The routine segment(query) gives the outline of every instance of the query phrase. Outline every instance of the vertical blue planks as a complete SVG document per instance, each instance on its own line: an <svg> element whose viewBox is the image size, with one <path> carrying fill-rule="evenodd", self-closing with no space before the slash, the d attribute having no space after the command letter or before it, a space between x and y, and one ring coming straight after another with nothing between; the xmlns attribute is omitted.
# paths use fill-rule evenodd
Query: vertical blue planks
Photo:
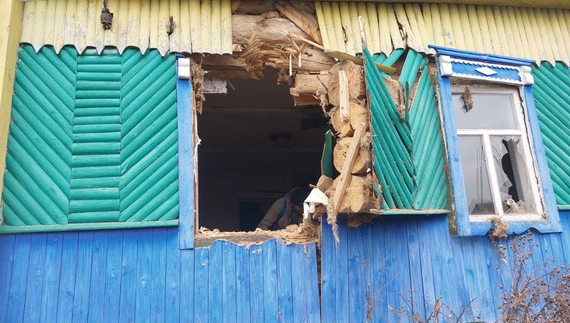
<svg viewBox="0 0 570 323"><path fill-rule="evenodd" d="M223 260L224 262L222 276L222 287L223 291L222 296L223 309L222 323L237 323L237 307L241 306L241 302L237 299L236 280L237 261L236 256L236 247L233 243L226 241L222 241L223 249Z"/></svg>
<svg viewBox="0 0 570 323"><path fill-rule="evenodd" d="M366 322L366 305L367 283L363 273L367 270L366 265L366 259L363 258L364 248L362 242L364 229L362 227L358 230L348 230L347 242L348 244L348 266L347 279L349 291L348 300L349 298L349 321L354 322Z"/></svg>
<svg viewBox="0 0 570 323"><path fill-rule="evenodd" d="M222 283L224 262L223 253L223 245L221 241L216 241L211 245L209 255L209 264L208 279L209 291L207 296L208 298L208 304L210 304L209 316L210 322L221 322L222 320L223 309L224 305L222 301L223 285L223 281Z"/></svg>
<svg viewBox="0 0 570 323"><path fill-rule="evenodd" d="M195 317L194 312L195 314L194 299L196 294L195 291L195 282L194 278L195 274L195 250L179 250L180 257L180 294L178 295L180 304L180 322L194 322Z"/></svg>
<svg viewBox="0 0 570 323"><path fill-rule="evenodd" d="M194 313L195 315L192 319L197 322L205 323L209 322L209 287L209 248L197 248L195 251L195 274L194 278L195 282L194 305Z"/></svg>
<svg viewBox="0 0 570 323"><path fill-rule="evenodd" d="M108 232L107 251L107 255L105 269L105 282L98 282L105 287L103 322L119 322L120 313L120 296L122 280L122 264L123 244L124 232L121 230L113 230ZM132 252L132 250L127 250L127 252Z"/></svg>
<svg viewBox="0 0 570 323"><path fill-rule="evenodd" d="M40 320L40 311L42 299L42 292L44 283L45 269L45 258L47 239L46 234L33 234L31 240L31 245L29 257L29 264L27 273L28 278L25 302L24 322L36 322Z"/></svg>
<svg viewBox="0 0 570 323"><path fill-rule="evenodd" d="M263 279L263 287L264 295L263 299L264 307L264 323L277 323L279 310L278 305L278 301L277 294L278 296L277 283L277 265L276 242L274 239L266 242L262 245Z"/></svg>
<svg viewBox="0 0 570 323"><path fill-rule="evenodd" d="M137 255L138 251L137 236L137 231L133 230L125 230L123 238L123 252L121 262L121 281L119 317L119 322L131 322L135 321L135 308L132 304L136 304L137 270Z"/></svg>
<svg viewBox="0 0 570 323"><path fill-rule="evenodd" d="M336 263L331 263L334 267L335 272L340 273L348 273L348 234L347 223L345 219L338 219L338 231L339 243L335 243L334 239L329 242L329 247L333 248L336 258ZM336 276L336 304L335 302L336 316L339 322L350 322L349 310L342 310L349 302L349 284L348 279L339 279ZM329 226L328 230L331 230ZM321 265L325 267L325 264Z"/></svg>
<svg viewBox="0 0 570 323"><path fill-rule="evenodd" d="M168 228L166 231L166 271L165 275L166 279L165 288L165 322L180 322L180 311L181 287L183 286L181 283L181 260L180 262L181 255L178 249L177 228Z"/></svg>
<svg viewBox="0 0 570 323"><path fill-rule="evenodd" d="M88 308L89 309L88 318L88 322L103 322L103 316L105 308L105 284L100 283L106 281L107 248L108 236L108 231L98 231L93 233L93 251L90 277L90 290Z"/></svg>
<svg viewBox="0 0 570 323"><path fill-rule="evenodd" d="M78 249L78 234L72 232L64 235L63 242L60 279L57 308L57 322L71 322L73 313L73 305L75 294L75 283Z"/></svg>
<svg viewBox="0 0 570 323"><path fill-rule="evenodd" d="M40 321L54 321L57 317L57 311L58 297L62 257L62 247L64 234L62 233L47 234L47 239L45 263L45 271L44 286L42 294L41 315Z"/></svg>
<svg viewBox="0 0 570 323"><path fill-rule="evenodd" d="M315 244L305 244L303 247L305 251L304 264L303 263L305 282L305 297L307 304L307 309L308 313L306 322L314 322L316 323L321 321L320 302L318 287L317 261L316 248Z"/></svg>
<svg viewBox="0 0 570 323"><path fill-rule="evenodd" d="M333 322L335 318L335 310L334 312L336 295L335 274L330 270L325 271L321 271L321 289L322 291L321 302L322 322ZM321 224L322 244L328 246L321 249L321 264L331 264L335 262L335 254L334 249L327 244L333 243L334 239L332 231L328 225L326 225L326 218L323 217Z"/></svg>
<svg viewBox="0 0 570 323"><path fill-rule="evenodd" d="M149 318L151 317L151 304L150 300L151 296L152 268L153 266L152 257L153 253L152 234L147 228L143 230L138 230L137 245L137 257L132 267L136 267L136 277L135 284L136 288L135 297L135 302L136 306L132 306L135 310L135 322L149 322Z"/></svg>
<svg viewBox="0 0 570 323"><path fill-rule="evenodd" d="M23 320L26 296L26 288L28 281L28 275L27 275L29 263L29 258L31 250L31 235L27 234L22 235L18 235L15 240L13 274L20 279L13 279L10 284L10 290L8 298L8 304L6 322L19 322Z"/></svg>
<svg viewBox="0 0 570 323"><path fill-rule="evenodd" d="M263 253L263 249L261 245L255 245L250 247L249 248L249 282L251 287L250 292L250 307L251 311L250 322L264 322L264 298L265 298L263 286L263 279L260 279L260 276L263 272L263 261L262 257Z"/></svg>
<svg viewBox="0 0 570 323"><path fill-rule="evenodd" d="M293 305L293 322L306 322L308 314L304 292L304 287L305 283L304 270L302 262L302 257L304 257L304 250L303 245L299 245L295 244L288 247L292 250L292 259L291 264Z"/></svg>
<svg viewBox="0 0 570 323"><path fill-rule="evenodd" d="M12 235L8 235L6 236L0 236L0 253L1 257L0 266L0 299L7 300L9 295L10 288L10 284L12 280L12 269L14 261L15 249L15 241L16 236ZM7 301L0 304L0 321L6 321L7 309L9 302ZM18 273L15 274L18 276Z"/></svg>
<svg viewBox="0 0 570 323"><path fill-rule="evenodd" d="M421 274L423 270L423 266L421 262L421 253L419 244L418 229L417 221L410 221L406 223L407 236L406 239L408 250L408 259L410 282L410 304L413 313L417 313L421 317L426 317L425 309L423 303L424 294Z"/></svg>
<svg viewBox="0 0 570 323"><path fill-rule="evenodd" d="M165 321L165 311L166 303L165 305L166 285L167 284L166 277L166 270L167 260L166 256L167 252L166 247L166 229L164 228L152 230L152 269L150 279L150 287L151 291L150 304L150 322L158 322Z"/></svg>
<svg viewBox="0 0 570 323"><path fill-rule="evenodd" d="M278 318L280 323L291 322L293 321L293 308L292 285L293 276L292 275L292 261L290 250L281 239L276 241L277 251L277 278L278 298L277 296L278 304Z"/></svg>
<svg viewBox="0 0 570 323"><path fill-rule="evenodd" d="M237 265L236 276L237 298L238 303L236 316L238 322L251 322L250 299L249 268L249 250L245 247L236 247L236 261Z"/></svg>
<svg viewBox="0 0 570 323"><path fill-rule="evenodd" d="M86 322L88 317L90 284L91 262L92 258L93 232L89 231L79 233L77 249L77 257L75 289L73 304L73 313L72 322Z"/></svg>

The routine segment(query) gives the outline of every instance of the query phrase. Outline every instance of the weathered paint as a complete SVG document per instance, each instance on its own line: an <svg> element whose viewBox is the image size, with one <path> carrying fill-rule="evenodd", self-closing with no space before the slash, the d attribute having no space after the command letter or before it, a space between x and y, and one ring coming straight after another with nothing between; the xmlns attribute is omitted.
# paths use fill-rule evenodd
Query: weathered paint
<svg viewBox="0 0 570 323"><path fill-rule="evenodd" d="M117 222L119 218L119 205L120 201L119 188L120 173L121 117L120 103L121 99L121 72L122 60L116 49L106 49L100 57L94 49L87 49L77 60L77 71L76 96L73 123L72 122L73 142L72 146L70 207L68 219L70 223L109 222Z"/></svg>
<svg viewBox="0 0 570 323"><path fill-rule="evenodd" d="M483 5L512 6L528 7L551 8L555 8L570 9L570 4L563 0L544 0L540 1L528 0L417 0L413 3L439 3L443 4L448 3L448 4ZM349 2L378 3L408 3L411 1L405 0L367 0L365 1L346 1ZM329 0L333 2L337 0Z"/></svg>
<svg viewBox="0 0 570 323"><path fill-rule="evenodd" d="M158 1L142 0L107 0L108 7L114 15L112 28L106 31L100 22L102 3L88 0L48 0L37 2L28 2L24 4L23 24L20 42L32 44L37 51L44 45L52 45L58 53L66 45L74 45L80 54L88 47L95 47L99 53L106 46L115 46L121 54L129 46L138 47L143 54L149 49L158 49L161 55L172 52L226 54L232 52L231 7L231 0L178 0L174 1L162 0ZM174 22L173 34L167 35L167 24L171 15Z"/></svg>
<svg viewBox="0 0 570 323"><path fill-rule="evenodd" d="M393 50L408 47L420 52L431 52L428 48L429 44L517 57L531 58L540 63L542 61L570 63L570 10L554 9L524 8L518 1L516 7L474 6L473 1L468 5L455 1L451 4L383 4L352 4L328 2L316 2L317 16L324 44L327 49L341 51L353 54L363 52L358 25L358 14L364 18L367 34L367 45L372 53L390 54ZM568 9L568 5L563 5L560 0L552 6Z"/></svg>
<svg viewBox="0 0 570 323"><path fill-rule="evenodd" d="M0 322L178 322L320 322L319 293L317 274L316 246L312 244L287 246L280 240L270 240L258 246L237 246L227 241L218 241L208 248L199 248L191 250L178 250L178 228L147 229L6 235L0 236L0 296L4 301L0 307Z"/></svg>
<svg viewBox="0 0 570 323"><path fill-rule="evenodd" d="M445 209L447 202L446 174L444 168L444 153L438 112L435 96L435 90L430 78L426 60L423 55L412 50L408 52L401 70L399 80L403 89L408 89L409 97L402 107L406 107L404 115L400 115L396 104L384 84L383 77L389 77L378 72L373 63L393 64L402 55L399 51L388 57L384 55L372 56L365 49L367 90L370 95L371 115L371 126L373 139L374 167L380 183L385 209Z"/></svg>
<svg viewBox="0 0 570 323"><path fill-rule="evenodd" d="M174 55L163 57L154 49L142 55L138 49L129 48L121 56L116 49L107 49L100 55L92 48L78 56L76 49L69 45L56 54L53 48L44 46L37 55L31 45L22 45L16 78L12 120L8 145L7 170L3 195L5 222L0 231L6 232L23 231L50 231L54 229L44 225L64 225L68 223L105 223L117 228L117 222L130 222L137 226L141 222L163 221L175 226L178 215L178 150L175 63ZM93 229L101 226L88 226Z"/></svg>
<svg viewBox="0 0 570 323"><path fill-rule="evenodd" d="M500 285L509 288L509 274L504 270L502 276L496 267L505 268L495 245L488 236L474 237L450 237L446 216L414 216L383 218L355 229L348 229L344 219L339 221L340 244L335 244L330 225L323 221L322 259L322 322L365 322L369 308L369 322L412 322L412 313L418 313L423 320L430 314L437 299L458 314L467 306L466 314L461 321L496 322L501 293ZM570 212L562 212L561 217L565 231L561 233L534 234L533 255L528 266L551 268L555 265L567 264L570 259ZM512 252L508 251L506 263L512 267ZM512 241L512 236L506 240L500 240L499 244L506 245Z"/></svg>
<svg viewBox="0 0 570 323"><path fill-rule="evenodd" d="M535 82L533 86L534 98L547 158L557 203L560 208L566 208L570 207L570 166L568 162L570 159L570 112L568 108L570 105L570 68L560 63L553 65L549 63L543 63L539 68L533 67L532 74Z"/></svg>
<svg viewBox="0 0 570 323"><path fill-rule="evenodd" d="M11 115L12 95L13 91L19 40L19 36L21 29L23 3L19 1L9 0L0 0L0 12L2 12L2 18L0 21L0 113L0 169L5 169L6 154L7 152L6 147L8 139L8 132ZM4 172L0 172L0 193L3 187L3 182Z"/></svg>

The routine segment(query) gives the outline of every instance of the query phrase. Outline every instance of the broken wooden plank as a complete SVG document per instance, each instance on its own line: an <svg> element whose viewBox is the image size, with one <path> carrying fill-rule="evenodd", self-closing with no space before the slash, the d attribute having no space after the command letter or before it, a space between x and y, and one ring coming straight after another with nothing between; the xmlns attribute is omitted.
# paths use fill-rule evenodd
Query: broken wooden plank
<svg viewBox="0 0 570 323"><path fill-rule="evenodd" d="M323 44L320 31L318 29L318 25L313 24L313 22L305 17L305 15L292 5L287 3L283 6L276 2L275 1L274 5L282 14L290 20L313 39L317 43L321 45Z"/></svg>
<svg viewBox="0 0 570 323"><path fill-rule="evenodd" d="M339 101L340 115L343 121L349 121L349 105L348 82L346 72L343 70L339 70Z"/></svg>
<svg viewBox="0 0 570 323"><path fill-rule="evenodd" d="M360 140L365 132L366 127L364 124L357 127L351 142L350 147L346 159L339 177L338 185L337 185L332 201L333 211L332 217L335 219L338 213L342 199L344 196L346 188L349 183L351 176L351 170L353 166L358 151L360 146Z"/></svg>
<svg viewBox="0 0 570 323"><path fill-rule="evenodd" d="M352 62L359 65L363 65L363 59L360 58L343 52L337 51L325 51L325 53L329 56L334 58ZM396 71L396 69L392 67L375 62L375 64L379 71L383 72L390 75L394 74Z"/></svg>

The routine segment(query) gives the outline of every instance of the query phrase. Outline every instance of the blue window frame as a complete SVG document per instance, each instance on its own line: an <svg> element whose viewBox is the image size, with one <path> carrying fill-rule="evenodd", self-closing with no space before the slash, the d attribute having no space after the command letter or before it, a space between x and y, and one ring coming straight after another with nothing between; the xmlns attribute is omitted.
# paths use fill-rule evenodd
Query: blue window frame
<svg viewBox="0 0 570 323"><path fill-rule="evenodd" d="M507 233L519 233L533 228L541 232L561 232L561 226L536 113L532 88L534 81L530 73L534 61L495 55L490 55L435 46L429 46L437 51L439 91L443 124L451 181L455 219L458 235L485 235L492 228L491 220L498 217L509 226Z"/></svg>

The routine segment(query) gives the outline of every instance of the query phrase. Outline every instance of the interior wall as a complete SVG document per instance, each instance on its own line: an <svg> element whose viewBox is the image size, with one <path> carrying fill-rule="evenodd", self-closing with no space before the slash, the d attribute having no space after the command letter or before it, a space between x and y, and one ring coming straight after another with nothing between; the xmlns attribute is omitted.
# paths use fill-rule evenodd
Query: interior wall
<svg viewBox="0 0 570 323"><path fill-rule="evenodd" d="M275 200L285 195L288 191L297 186L306 187L311 183L316 183L320 174L320 162L324 140L324 134L329 127L314 127L316 119L324 118L320 107L294 107L287 85L277 85L277 73L273 70L265 70L265 77L258 81L252 80L230 80L235 90L228 87L228 93L207 95L202 115L198 115L198 131L201 142L198 152L199 173L198 177L199 195L199 226L226 231L254 230L257 224ZM240 204L242 217L240 222ZM244 218L246 213L251 218Z"/></svg>

